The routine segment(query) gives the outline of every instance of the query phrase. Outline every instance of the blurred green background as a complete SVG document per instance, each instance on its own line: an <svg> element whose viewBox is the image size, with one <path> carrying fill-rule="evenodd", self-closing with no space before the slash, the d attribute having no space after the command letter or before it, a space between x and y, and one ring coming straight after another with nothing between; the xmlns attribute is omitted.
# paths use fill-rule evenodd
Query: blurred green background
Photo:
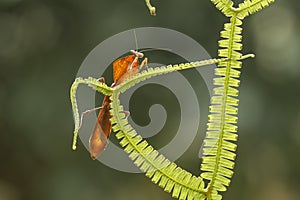
<svg viewBox="0 0 300 200"><path fill-rule="evenodd" d="M151 26L170 28L181 32L193 38L205 47L212 57L217 57L219 33L227 19L217 10L209 0L202 1L198 0L181 1L167 0L151 2L157 7L157 17L150 16L143 0L121 0L109 1L91 0L85 1L73 0L0 0L0 163L0 200L67 200L95 199L128 200L172 199L170 195L154 184L142 174L129 174L117 171L90 159L88 152L80 143L77 151L72 153L71 146L73 120L69 96L69 89L83 60L94 47L107 38L122 31L138 27ZM293 200L300 199L300 162L299 157L300 149L300 65L299 51L300 47L300 25L299 2L295 0L277 1L274 5L244 20L243 53L254 52L257 58L245 61L242 69L239 118L239 136L235 174L228 192L224 193L224 199L263 200L267 199L278 200ZM199 139L177 162L198 176L200 160L196 158L201 143ZM203 114L199 132L204 133L207 114L207 109ZM206 97L203 107L208 108L208 93L204 90Z"/></svg>

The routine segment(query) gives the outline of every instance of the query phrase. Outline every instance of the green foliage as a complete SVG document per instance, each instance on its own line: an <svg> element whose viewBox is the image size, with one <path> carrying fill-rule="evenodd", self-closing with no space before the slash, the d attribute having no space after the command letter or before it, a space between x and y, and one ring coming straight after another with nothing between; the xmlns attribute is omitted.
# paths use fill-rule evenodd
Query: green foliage
<svg viewBox="0 0 300 200"><path fill-rule="evenodd" d="M229 0L211 0L215 5L226 17L230 18L230 23L226 23L220 37L218 55L222 58L203 61L156 68L150 68L125 81L121 84L113 88L99 82L95 79L91 78L85 79L77 78L71 88L71 99L75 122L73 149L76 149L76 142L79 126L79 116L76 101L76 91L79 84L83 83L106 95L111 95L111 109L113 129L116 133L116 137L120 140L120 144L129 155L134 162L153 182L161 187L166 191L172 194L173 197L184 200L198 199L212 199L217 200L222 198L219 192L227 190L232 178L237 145L235 143L238 137L237 133L238 93L240 70L242 66L241 60L253 56L252 54L243 56L241 52L242 48L242 19L249 15L258 11L272 3L275 0L247 0L243 3L239 4L238 8L233 8L233 2ZM214 85L215 86L211 100L210 111L208 118L206 137L204 141L203 156L203 160L201 166L202 173L200 177L194 176L170 161L159 153L130 126L124 114L123 108L120 104L118 97L120 93L125 91L134 85L146 79L159 75L179 70L206 65L218 62L218 67L215 71ZM203 179L210 181L206 187Z"/></svg>
<svg viewBox="0 0 300 200"><path fill-rule="evenodd" d="M204 141L203 155L204 155L201 167L202 172L201 177L210 181L206 189L209 191L208 198L215 199L214 195L219 191L226 191L226 187L229 186L233 172L234 162L236 155L235 153L237 145L234 143L237 139L237 118L239 100L238 99L238 92L240 72L239 70L242 66L242 62L237 59L241 57L242 43L242 29L241 27L243 18L259 10L268 5L273 0L250 1L246 1L240 4L238 9L231 7L234 3L230 1L219 1L213 0L213 2L219 10L220 10L228 17L230 17L230 23L225 23L223 32L221 30L221 39L219 42L220 49L218 51L219 56L229 59L228 61L220 63L215 71L216 78L214 78L214 84L215 86L211 100L210 110L210 114L208 118L208 126L205 140Z"/></svg>

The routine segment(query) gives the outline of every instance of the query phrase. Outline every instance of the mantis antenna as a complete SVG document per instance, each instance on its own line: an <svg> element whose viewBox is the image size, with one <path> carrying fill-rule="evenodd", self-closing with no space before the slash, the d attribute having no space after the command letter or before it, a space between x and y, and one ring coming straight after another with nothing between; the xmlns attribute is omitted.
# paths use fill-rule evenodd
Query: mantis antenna
<svg viewBox="0 0 300 200"><path fill-rule="evenodd" d="M135 29L133 30L135 42L136 47L136 51L138 51L138 44L136 30Z"/></svg>

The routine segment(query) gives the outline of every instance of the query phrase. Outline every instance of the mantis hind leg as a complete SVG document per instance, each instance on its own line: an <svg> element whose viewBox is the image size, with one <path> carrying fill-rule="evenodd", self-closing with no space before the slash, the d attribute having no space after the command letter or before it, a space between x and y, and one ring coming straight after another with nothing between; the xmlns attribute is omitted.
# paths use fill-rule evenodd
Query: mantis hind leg
<svg viewBox="0 0 300 200"><path fill-rule="evenodd" d="M101 107L97 107L92 109L87 110L83 112L82 112L80 120L79 129L81 128L83 121L83 117L88 114L97 110L98 110L102 109L102 105ZM105 83L105 78L103 77L99 77L101 78L97 79L99 82L104 83Z"/></svg>
<svg viewBox="0 0 300 200"><path fill-rule="evenodd" d="M82 112L80 120L79 129L81 128L83 120L83 117L88 114L97 110L99 110L103 108L102 105L101 107L97 107L92 109L87 110L83 112Z"/></svg>

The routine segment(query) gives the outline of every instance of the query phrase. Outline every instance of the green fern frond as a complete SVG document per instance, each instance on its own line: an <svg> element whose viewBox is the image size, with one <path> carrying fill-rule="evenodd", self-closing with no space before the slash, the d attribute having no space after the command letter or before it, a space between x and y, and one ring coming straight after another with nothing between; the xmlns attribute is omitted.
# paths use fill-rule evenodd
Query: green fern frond
<svg viewBox="0 0 300 200"><path fill-rule="evenodd" d="M269 6L269 5L275 1L276 0L245 0L244 2L239 4L238 9L237 8L238 13L237 17L241 19L245 18L246 17L251 14L255 14L253 13L257 12L265 7Z"/></svg>
<svg viewBox="0 0 300 200"><path fill-rule="evenodd" d="M105 84L98 81L99 80L91 77L84 79L80 77L79 77L77 78L76 78L71 87L70 92L70 96L72 107L74 119L75 124L73 141L72 148L74 150L76 150L76 146L79 128L80 120L79 116L77 103L76 96L77 89L80 83L81 84L85 84L92 88L93 89L104 94L104 95L108 95L112 94L112 89L108 86Z"/></svg>
<svg viewBox="0 0 300 200"><path fill-rule="evenodd" d="M206 60L180 64L164 66L160 67L153 68L149 68L138 74L126 80L121 84L115 87L114 90L122 93L132 87L136 84L140 82L155 76L164 74L176 71L192 68L218 63L223 62L227 60L226 58L221 58L223 59L210 59ZM246 55L241 59L245 59L254 56L251 54L247 54L249 55Z"/></svg>
<svg viewBox="0 0 300 200"><path fill-rule="evenodd" d="M219 42L220 50L218 51L220 57L228 58L229 61L221 62L215 72L216 78L214 78L214 83L215 87L211 101L210 112L207 131L205 141L204 139L203 160L201 166L201 170L205 172L201 173L201 177L210 181L210 182L207 188L210 192L209 196L213 195L213 191L226 191L226 187L230 185L230 180L233 174L234 161L235 157L235 152L237 145L233 143L237 140L237 124L238 100L238 90L236 89L239 85L240 81L237 79L240 77L240 73L237 69L241 68L242 62L237 60L243 55L239 51L243 48L241 43L242 38L241 33L243 28L239 27L243 22L235 16L231 18L231 23L224 24L224 29L221 33L222 38Z"/></svg>
<svg viewBox="0 0 300 200"><path fill-rule="evenodd" d="M157 151L150 145L141 136L137 134L135 130L129 125L122 108L119 103L118 94L114 92L110 99L112 100L111 107L111 114L112 116L111 121L113 125L113 130L117 132L116 137L120 140L120 144L124 149L124 151L128 153L130 158L134 161L135 165L139 167L145 174L148 177L156 184L157 184L161 187L166 191L172 194L173 197L184 200L188 199L189 200L193 199L198 200L205 199L206 197L203 180L199 177L197 177L177 166L175 163L171 162Z"/></svg>
<svg viewBox="0 0 300 200"><path fill-rule="evenodd" d="M210 113L208 120L206 136L204 142L203 155L201 167L202 172L201 177L210 181L207 187L208 195L208 199L221 199L222 197L218 195L218 191L225 191L229 185L233 174L234 162L236 155L235 153L237 146L234 142L237 142L237 128L238 98L238 88L240 84L239 77L242 64L239 60L242 55L240 52L242 48L241 40L242 42L242 31L241 24L244 17L257 11L268 5L274 0L255 0L251 1L247 0L240 5L239 9L231 8L235 13L228 12L230 3L227 1L218 1L212 0L223 13L224 11L226 16L232 15L230 19L230 23L225 23L223 32L221 30L221 39L219 42L219 49L218 54L220 57L227 58L227 61L218 63L218 67L215 71L216 78L214 78L214 83L215 87L213 91L213 97L211 98Z"/></svg>

